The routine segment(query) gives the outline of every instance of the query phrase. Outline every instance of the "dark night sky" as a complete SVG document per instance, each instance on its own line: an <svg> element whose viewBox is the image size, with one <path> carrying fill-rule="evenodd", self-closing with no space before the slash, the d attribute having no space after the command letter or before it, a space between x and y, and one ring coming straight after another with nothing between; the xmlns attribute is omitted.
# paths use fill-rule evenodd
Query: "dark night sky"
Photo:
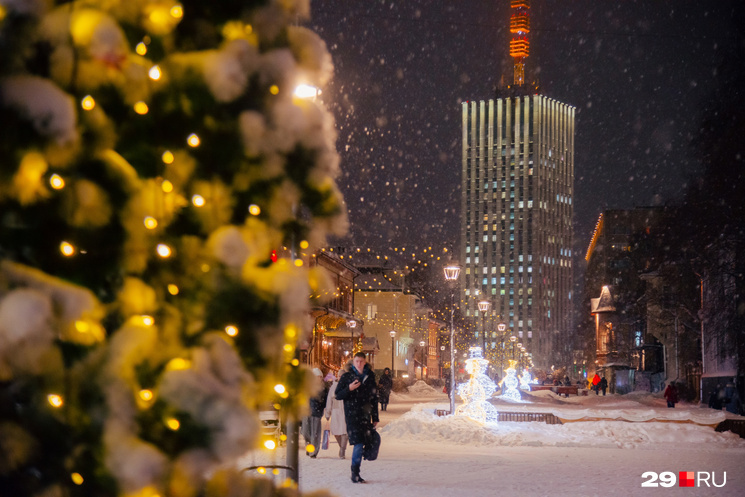
<svg viewBox="0 0 745 497"><path fill-rule="evenodd" d="M310 25L327 43L335 63L335 79L324 90L323 99L336 116L343 175L339 182L349 208L351 231L346 243L367 248L457 246L459 233L461 101L493 98L493 87L502 75L511 83L513 61L508 55L510 9L508 0L466 0L437 2L429 0L314 0ZM717 80L717 71L742 26L742 0L628 0L611 2L592 0L533 0L531 11L531 56L527 59L526 80L538 79L544 94L577 107L575 154L575 256L583 257L598 215L604 208L628 208L679 199L691 174L699 169L690 141L696 136L701 113L715 85L727 84Z"/></svg>

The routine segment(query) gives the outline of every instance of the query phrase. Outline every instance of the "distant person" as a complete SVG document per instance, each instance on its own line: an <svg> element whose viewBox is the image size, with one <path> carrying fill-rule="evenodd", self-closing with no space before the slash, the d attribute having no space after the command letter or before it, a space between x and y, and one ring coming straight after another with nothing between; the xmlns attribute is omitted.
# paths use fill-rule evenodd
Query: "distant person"
<svg viewBox="0 0 745 497"><path fill-rule="evenodd" d="M592 388L595 392L597 396L599 393L599 384L601 380L598 374L596 373L595 373L591 380Z"/></svg>
<svg viewBox="0 0 745 497"><path fill-rule="evenodd" d="M380 378L378 388L378 393L379 399L381 406L381 411L387 411L387 406L389 402L390 394L393 387L393 382L390 369L386 367L383 372L382 376Z"/></svg>
<svg viewBox="0 0 745 497"><path fill-rule="evenodd" d="M564 386L571 386L571 381L568 375L564 377Z"/></svg>
<svg viewBox="0 0 745 497"><path fill-rule="evenodd" d="M328 393L324 414L326 419L329 420L330 432L335 438L339 446L339 459L345 459L345 453L348 441L347 429L346 425L343 401L335 399L335 390L338 384L338 379L345 373L345 369L340 369L337 374L337 378L332 383Z"/></svg>
<svg viewBox="0 0 745 497"><path fill-rule="evenodd" d="M306 444L312 446L313 450L311 451L306 450L306 454L315 459L320 449L322 432L322 419L327 400L328 388L322 380L322 373L320 369L314 367L313 372L319 381L317 394L310 398L310 416L303 419L303 435L306 440Z"/></svg>
<svg viewBox="0 0 745 497"><path fill-rule="evenodd" d="M739 394L735 386L733 381L729 381L726 385L724 391L724 406L727 411L736 414L740 414L741 410L740 407L740 403Z"/></svg>
<svg viewBox="0 0 745 497"><path fill-rule="evenodd" d="M371 432L373 432L379 421L378 410L377 387L374 373L366 361L366 356L363 352L359 352L354 356L350 370L342 375L335 389L336 399L344 401L345 418L349 443L353 448L351 468L351 480L355 483L364 483L365 481L360 475L360 469L365 443L372 437Z"/></svg>
<svg viewBox="0 0 745 497"><path fill-rule="evenodd" d="M605 396L608 385L607 379L603 376L599 383L599 387L602 391L604 397Z"/></svg>
<svg viewBox="0 0 745 497"><path fill-rule="evenodd" d="M674 382L670 382L665 390L663 395L667 402L667 408L674 408L676 403L679 401L678 392Z"/></svg>
<svg viewBox="0 0 745 497"><path fill-rule="evenodd" d="M708 407L717 410L722 410L722 402L724 393L722 389L721 384L717 384L715 389L711 391L708 400Z"/></svg>

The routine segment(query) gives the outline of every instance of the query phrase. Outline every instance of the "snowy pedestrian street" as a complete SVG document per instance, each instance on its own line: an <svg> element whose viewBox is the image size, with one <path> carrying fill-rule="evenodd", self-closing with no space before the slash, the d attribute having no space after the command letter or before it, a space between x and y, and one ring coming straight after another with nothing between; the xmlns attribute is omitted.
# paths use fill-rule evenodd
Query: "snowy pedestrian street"
<svg viewBox="0 0 745 497"><path fill-rule="evenodd" d="M514 403L493 399L498 411L521 412L550 412L568 421L551 425L541 422L501 422L496 426L483 425L463 417L436 417L433 410L448 407L447 396L418 382L406 395L393 393L387 412L381 412L380 431L382 442L378 461L362 461L361 474L368 482L356 485L350 481L350 449L345 460L338 459L338 446L333 442L314 459L300 455L300 488L304 494L323 489L340 496L418 496L427 497L465 495L474 496L512 495L519 496L585 496L680 495L745 496L745 440L730 432L718 433L711 427L695 423L716 422L725 419L725 413L684 403L668 410L660 394L636 393L627 395L589 396L561 398L550 392L522 393L530 402ZM696 472L690 488L683 488L679 472ZM631 422L647 419L662 419L667 421ZM718 486L707 487L706 477ZM569 422L572 418L593 420Z"/></svg>

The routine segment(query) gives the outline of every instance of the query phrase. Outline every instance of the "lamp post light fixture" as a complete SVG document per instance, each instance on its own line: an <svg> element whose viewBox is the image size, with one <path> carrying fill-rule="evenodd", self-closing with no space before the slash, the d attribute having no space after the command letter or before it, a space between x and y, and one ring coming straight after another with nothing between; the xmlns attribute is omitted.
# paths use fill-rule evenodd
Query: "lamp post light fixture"
<svg viewBox="0 0 745 497"><path fill-rule="evenodd" d="M487 300L483 300L478 302L478 308L482 316L482 347L483 357L487 358L486 357L486 344L487 346L486 336L485 317L491 306L491 302Z"/></svg>
<svg viewBox="0 0 745 497"><path fill-rule="evenodd" d="M517 339L518 338L514 335L513 335L511 336L510 337L510 342L512 342L512 358L514 361L515 357L515 343Z"/></svg>
<svg viewBox="0 0 745 497"><path fill-rule="evenodd" d="M420 379L424 380L425 358L426 358L425 349L426 342L422 339L419 343L421 352L420 368Z"/></svg>
<svg viewBox="0 0 745 497"><path fill-rule="evenodd" d="M396 330L391 330L389 333L391 337L391 372L394 378L395 377L394 360L395 353L394 351L394 347L395 343L394 342L396 334Z"/></svg>
<svg viewBox="0 0 745 497"><path fill-rule="evenodd" d="M455 345L454 341L455 337L454 330L454 307L455 285L460 272L460 266L453 264L444 267L444 276L451 288L450 327L450 354L451 358L450 365L450 414L453 415L455 408L454 404L455 402Z"/></svg>

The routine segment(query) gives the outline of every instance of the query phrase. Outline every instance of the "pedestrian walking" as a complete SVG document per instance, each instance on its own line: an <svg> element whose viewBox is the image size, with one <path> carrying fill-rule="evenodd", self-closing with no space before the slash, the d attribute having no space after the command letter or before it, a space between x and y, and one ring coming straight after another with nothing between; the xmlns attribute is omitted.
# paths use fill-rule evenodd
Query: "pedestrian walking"
<svg viewBox="0 0 745 497"><path fill-rule="evenodd" d="M363 352L359 352L354 356L350 370L342 375L335 389L336 398L343 401L349 444L353 446L351 469L351 480L355 483L364 483L364 479L360 475L360 469L365 442L373 438L373 432L379 421L378 410L377 387L374 373L366 361L366 357Z"/></svg>
<svg viewBox="0 0 745 497"><path fill-rule="evenodd" d="M606 391L608 386L608 383L605 377L603 376L599 383L599 387L602 391L604 397L606 395Z"/></svg>
<svg viewBox="0 0 745 497"><path fill-rule="evenodd" d="M595 392L597 396L599 393L599 384L601 380L598 374L596 373L595 373L591 380L592 388Z"/></svg>
<svg viewBox="0 0 745 497"><path fill-rule="evenodd" d="M312 450L306 450L306 454L315 459L320 449L322 430L322 420L328 394L328 389L322 379L322 373L320 369L314 367L313 373L318 379L319 383L316 395L310 398L310 415L303 419L303 434L306 441L306 446L312 447Z"/></svg>
<svg viewBox="0 0 745 497"><path fill-rule="evenodd" d="M393 381L391 376L390 369L386 367L383 372L383 374L380 378L378 388L378 393L379 399L381 406L381 411L387 411L387 406L389 402L390 393L392 389L393 385Z"/></svg>
<svg viewBox="0 0 745 497"><path fill-rule="evenodd" d="M735 385L733 381L728 381L725 386L724 393L724 406L727 411L736 414L740 414L741 410L739 394Z"/></svg>
<svg viewBox="0 0 745 497"><path fill-rule="evenodd" d="M340 369L329 390L324 413L325 417L329 422L330 433L334 436L339 446L339 459L345 459L345 453L348 441L347 428L346 426L343 401L336 399L335 392L339 380L346 370Z"/></svg>
<svg viewBox="0 0 745 497"><path fill-rule="evenodd" d="M679 401L678 392L674 382L670 382L665 390L663 395L667 402L667 408L674 408L676 403Z"/></svg>

